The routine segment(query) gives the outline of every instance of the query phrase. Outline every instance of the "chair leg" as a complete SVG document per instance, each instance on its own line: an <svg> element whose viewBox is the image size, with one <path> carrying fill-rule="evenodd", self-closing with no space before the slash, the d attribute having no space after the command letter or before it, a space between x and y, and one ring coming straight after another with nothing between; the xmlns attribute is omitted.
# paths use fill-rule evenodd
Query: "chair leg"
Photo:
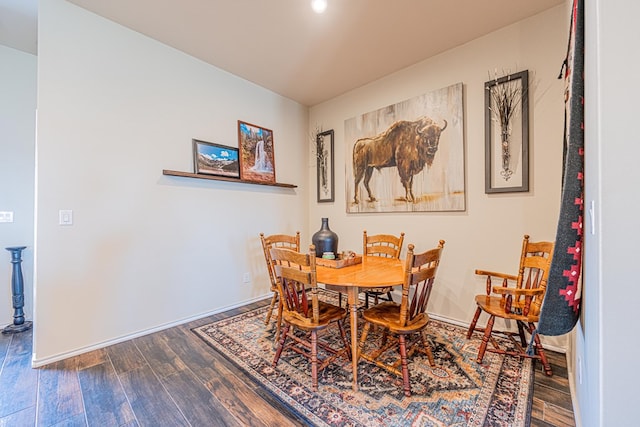
<svg viewBox="0 0 640 427"><path fill-rule="evenodd" d="M342 293L339 293L338 297L339 301L339 306L341 309L342 305Z"/></svg>
<svg viewBox="0 0 640 427"><path fill-rule="evenodd" d="M536 346L536 350L539 356L545 372L545 375L552 376L552 370L545 353L541 343L539 335L536 333L534 337L534 341ZM533 334L536 329L534 323L529 323L529 331Z"/></svg>
<svg viewBox="0 0 640 427"><path fill-rule="evenodd" d="M526 336L525 338L524 329L525 327L523 322L518 320L517 322L518 330L519 335L522 347L525 348L527 347Z"/></svg>
<svg viewBox="0 0 640 427"><path fill-rule="evenodd" d="M354 356L353 354L352 357L354 357L358 358L364 351L364 345L366 341L369 331L372 325L371 323L367 322L366 322L363 329L361 333L360 339L358 347L358 354Z"/></svg>
<svg viewBox="0 0 640 427"><path fill-rule="evenodd" d="M399 338L399 347L401 359L403 380L403 385L404 395L408 397L412 396L411 395L410 384L410 379L409 375L407 357L406 340L404 335L400 333Z"/></svg>
<svg viewBox="0 0 640 427"><path fill-rule="evenodd" d="M277 292L274 292L266 317L265 321L265 325L269 325L268 324L271 318L273 309L274 309L277 298L278 300L278 296Z"/></svg>
<svg viewBox="0 0 640 427"><path fill-rule="evenodd" d="M427 338L425 337L425 333L424 329L420 332L421 341L422 339L423 346L428 358L429 363L431 367L435 367L435 362L431 348L430 344L428 342Z"/></svg>
<svg viewBox="0 0 640 427"><path fill-rule="evenodd" d="M491 315L489 319L486 326L484 335L482 341L480 345L478 354L477 363L482 363L483 359L492 331L495 319L495 316Z"/></svg>
<svg viewBox="0 0 640 427"><path fill-rule="evenodd" d="M387 346L386 345L388 339L389 331L389 330L385 328L383 332L383 335L381 339L381 347Z"/></svg>
<svg viewBox="0 0 640 427"><path fill-rule="evenodd" d="M277 364L281 355L288 333L290 326L289 324L285 324L284 328L283 328L279 343L275 353L273 362L273 366L274 368Z"/></svg>
<svg viewBox="0 0 640 427"><path fill-rule="evenodd" d="M388 301L393 302L393 299L391 291L390 291L386 293L388 294L387 295Z"/></svg>
<svg viewBox="0 0 640 427"><path fill-rule="evenodd" d="M476 310L475 314L467 332L467 339L470 339L476 326L477 322L482 311L482 310L479 306Z"/></svg>
<svg viewBox="0 0 640 427"><path fill-rule="evenodd" d="M337 322L342 339L343 342L345 346L347 355L349 360L352 360L351 348L349 342L348 342L346 333L343 322L342 320L341 320Z"/></svg>
<svg viewBox="0 0 640 427"><path fill-rule="evenodd" d="M318 368L317 345L317 330L311 330L311 353L312 375L312 390L317 393L318 390Z"/></svg>
<svg viewBox="0 0 640 427"><path fill-rule="evenodd" d="M283 303L280 299L278 302L278 307L276 330L274 338L275 343L276 341L277 343L280 337L282 324L283 310Z"/></svg>

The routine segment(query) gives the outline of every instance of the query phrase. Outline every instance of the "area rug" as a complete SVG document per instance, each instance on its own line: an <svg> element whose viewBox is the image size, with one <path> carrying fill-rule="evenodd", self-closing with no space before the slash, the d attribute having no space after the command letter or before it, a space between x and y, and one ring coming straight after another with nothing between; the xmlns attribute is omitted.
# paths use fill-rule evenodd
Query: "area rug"
<svg viewBox="0 0 640 427"><path fill-rule="evenodd" d="M487 353L481 366L475 362L481 338L476 332L470 341L466 339L466 328L432 319L427 328L436 364L434 368L430 367L425 356L417 352L409 361L412 389L412 396L408 398L403 395L401 378L363 360L359 364L359 392L352 391L352 363L342 358L319 373L319 392L311 391L310 367L308 360L290 351L283 353L277 366L272 366L274 354L273 325L265 326L264 322L267 306L193 329L194 333L245 372L309 425L322 426L529 426L532 396L533 372L532 360ZM323 339L335 342L339 340L337 328L327 328ZM333 299L332 295L324 293L324 298ZM510 347L505 339L501 344ZM373 331L369 339L376 339Z"/></svg>

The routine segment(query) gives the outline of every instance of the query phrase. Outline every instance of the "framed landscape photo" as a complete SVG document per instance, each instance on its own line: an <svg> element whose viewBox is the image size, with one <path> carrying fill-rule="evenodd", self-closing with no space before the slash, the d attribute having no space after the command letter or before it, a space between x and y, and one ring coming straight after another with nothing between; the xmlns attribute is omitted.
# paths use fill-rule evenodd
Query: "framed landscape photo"
<svg viewBox="0 0 640 427"><path fill-rule="evenodd" d="M316 139L317 178L317 202L333 202L335 186L334 181L334 130L328 130L317 134Z"/></svg>
<svg viewBox="0 0 640 427"><path fill-rule="evenodd" d="M275 172L274 147L273 131L266 128L238 120L239 157L240 163L240 176L243 180L264 183L276 183Z"/></svg>
<svg viewBox="0 0 640 427"><path fill-rule="evenodd" d="M193 144L194 170L195 174L203 174L221 176L240 179L239 152L237 148L230 147L218 144L203 141L196 139L192 139Z"/></svg>

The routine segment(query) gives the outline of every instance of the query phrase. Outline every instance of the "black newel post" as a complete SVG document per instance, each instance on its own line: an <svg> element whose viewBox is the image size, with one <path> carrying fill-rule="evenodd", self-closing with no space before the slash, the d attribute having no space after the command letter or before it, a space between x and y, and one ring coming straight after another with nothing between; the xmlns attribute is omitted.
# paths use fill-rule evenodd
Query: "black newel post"
<svg viewBox="0 0 640 427"><path fill-rule="evenodd" d="M24 305L24 292L23 277L21 267L21 252L27 247L23 246L20 247L7 247L5 249L11 252L12 274L11 282L12 288L14 315L14 319L13 324L6 326L2 331L3 334L9 334L22 332L32 328L32 321L25 322L23 307Z"/></svg>

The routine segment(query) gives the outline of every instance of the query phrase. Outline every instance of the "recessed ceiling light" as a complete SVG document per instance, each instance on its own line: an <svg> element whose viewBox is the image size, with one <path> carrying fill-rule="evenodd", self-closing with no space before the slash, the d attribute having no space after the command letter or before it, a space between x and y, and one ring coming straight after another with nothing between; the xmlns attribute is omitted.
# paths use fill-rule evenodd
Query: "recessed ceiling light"
<svg viewBox="0 0 640 427"><path fill-rule="evenodd" d="M327 0L312 0L311 3L312 8L315 12L319 14L324 12L326 10L327 6Z"/></svg>

